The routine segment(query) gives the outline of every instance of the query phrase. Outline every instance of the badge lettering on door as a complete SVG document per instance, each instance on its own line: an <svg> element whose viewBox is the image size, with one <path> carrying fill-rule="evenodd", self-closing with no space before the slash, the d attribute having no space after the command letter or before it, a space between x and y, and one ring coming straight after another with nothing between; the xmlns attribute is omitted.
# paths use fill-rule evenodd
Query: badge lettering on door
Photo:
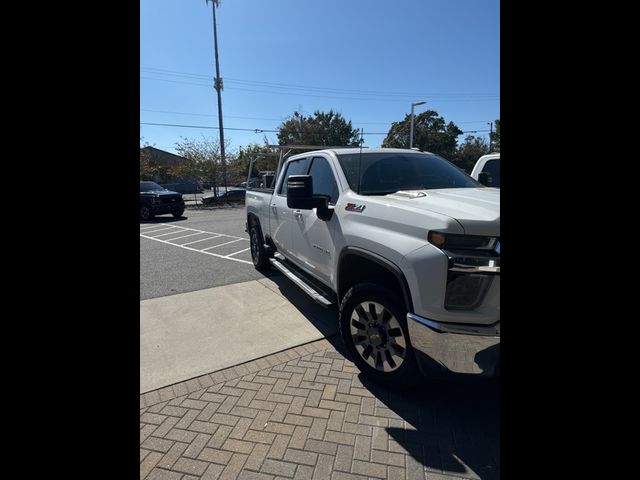
<svg viewBox="0 0 640 480"><path fill-rule="evenodd" d="M330 251L315 244L312 244L312 247L316 249L321 251L322 252L327 254L330 255Z"/></svg>
<svg viewBox="0 0 640 480"><path fill-rule="evenodd" d="M355 212L362 213L366 207L365 205L357 205L353 203L347 203L346 207L345 205L345 210Z"/></svg>

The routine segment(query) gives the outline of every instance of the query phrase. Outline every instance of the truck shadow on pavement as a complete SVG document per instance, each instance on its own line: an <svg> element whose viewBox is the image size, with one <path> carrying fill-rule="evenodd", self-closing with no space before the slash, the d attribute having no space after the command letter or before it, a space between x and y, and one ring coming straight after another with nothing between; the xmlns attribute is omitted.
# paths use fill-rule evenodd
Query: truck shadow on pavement
<svg viewBox="0 0 640 480"><path fill-rule="evenodd" d="M425 470L429 474L450 475L454 478L499 479L500 475L500 422L499 383L496 379L459 376L433 378L417 377L414 385L404 390L393 390L375 383L358 372L356 385L351 388L359 388L358 382L371 394L371 400L363 400L358 421L364 430L371 430L371 454L386 457L389 465L405 466L407 478L425 478ZM269 272L268 279L274 282L282 295L288 299L326 338L339 354L349 359L338 331L338 310L334 307L327 309L317 304L303 293L284 276Z"/></svg>
<svg viewBox="0 0 640 480"><path fill-rule="evenodd" d="M384 428L389 438L389 448L394 451L407 453L407 474L421 465L427 472L459 476L465 478L500 479L499 437L500 423L498 382L492 379L478 381L459 379L454 381L423 378L412 388L400 392L381 387L359 374L362 385L376 397L376 412L389 417L389 426Z"/></svg>
<svg viewBox="0 0 640 480"><path fill-rule="evenodd" d="M171 223L183 221L188 219L188 216L184 215L180 217L166 216L155 217L151 219L147 220L139 220L140 225L150 224L167 223Z"/></svg>

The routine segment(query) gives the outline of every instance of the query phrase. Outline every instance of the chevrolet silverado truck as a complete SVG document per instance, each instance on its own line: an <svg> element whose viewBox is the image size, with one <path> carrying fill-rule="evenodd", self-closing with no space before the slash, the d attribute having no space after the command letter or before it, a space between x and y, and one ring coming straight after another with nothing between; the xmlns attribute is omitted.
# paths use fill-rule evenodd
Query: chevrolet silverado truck
<svg viewBox="0 0 640 480"><path fill-rule="evenodd" d="M171 213L175 217L179 217L183 215L185 208L185 204L182 196L179 192L170 191L154 182L148 181L140 181L139 208L140 220L145 221L149 220L158 215Z"/></svg>
<svg viewBox="0 0 640 480"><path fill-rule="evenodd" d="M274 266L320 304L338 306L340 334L349 354L360 370L373 379L386 384L405 384L415 378L416 369L426 375L494 376L499 373L500 304L500 190L485 187L448 161L434 154L402 149L329 148L294 155L279 163L274 189L248 189L246 195L246 224L254 267L260 271Z"/></svg>

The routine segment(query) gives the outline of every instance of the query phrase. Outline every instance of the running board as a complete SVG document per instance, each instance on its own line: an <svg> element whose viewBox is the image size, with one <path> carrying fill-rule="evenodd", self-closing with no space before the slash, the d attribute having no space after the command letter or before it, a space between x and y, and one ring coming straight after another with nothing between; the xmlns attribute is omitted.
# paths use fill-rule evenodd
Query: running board
<svg viewBox="0 0 640 480"><path fill-rule="evenodd" d="M289 268L281 261L276 258L270 258L269 260L272 265L292 281L315 301L324 307L329 307L335 305L333 301L315 288Z"/></svg>

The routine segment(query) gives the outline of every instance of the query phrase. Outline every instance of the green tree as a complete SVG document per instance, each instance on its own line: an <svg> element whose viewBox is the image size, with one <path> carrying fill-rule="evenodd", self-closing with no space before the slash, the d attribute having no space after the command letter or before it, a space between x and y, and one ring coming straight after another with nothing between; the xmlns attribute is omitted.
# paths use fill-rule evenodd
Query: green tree
<svg viewBox="0 0 640 480"><path fill-rule="evenodd" d="M414 121L414 127L413 146L417 148L421 151L428 151L441 156L449 160L453 158L455 154L457 145L457 137L463 133L453 122L446 123L443 117L439 116L437 112L432 110L427 110L415 116ZM382 147L389 148L409 148L409 142L411 115L407 114L403 120L398 122L393 122L389 131L382 144Z"/></svg>
<svg viewBox="0 0 640 480"><path fill-rule="evenodd" d="M353 128L351 121L347 121L341 114L331 110L327 112L315 111L313 116L305 116L297 111L279 126L277 136L280 145L308 145L331 146L358 146L360 138L357 130Z"/></svg>
<svg viewBox="0 0 640 480"><path fill-rule="evenodd" d="M500 119L496 119L494 123L495 128L494 132L490 133L491 145L491 150L494 152L500 152Z"/></svg>
<svg viewBox="0 0 640 480"><path fill-rule="evenodd" d="M221 165L219 141L203 138L199 140L181 137L181 141L177 142L175 147L177 154L187 159L170 168L170 172L173 176L192 178L198 182L201 186L208 185L216 186L225 185L221 175L225 167ZM228 162L233 156L226 156Z"/></svg>
<svg viewBox="0 0 640 480"><path fill-rule="evenodd" d="M489 147L487 141L480 137L470 135L465 138L463 143L457 148L455 155L450 161L468 173L470 173L478 159L483 155L489 153Z"/></svg>

